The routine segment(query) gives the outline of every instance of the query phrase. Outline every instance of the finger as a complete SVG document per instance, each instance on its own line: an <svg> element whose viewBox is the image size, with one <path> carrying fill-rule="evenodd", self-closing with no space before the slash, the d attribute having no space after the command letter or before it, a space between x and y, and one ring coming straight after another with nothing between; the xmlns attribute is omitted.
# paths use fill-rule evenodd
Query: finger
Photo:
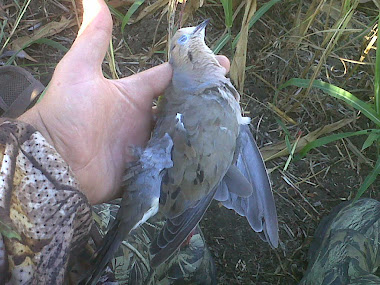
<svg viewBox="0 0 380 285"><path fill-rule="evenodd" d="M226 73L228 73L230 69L230 62L228 58L226 56L222 55L217 55L216 57L219 63L226 69Z"/></svg>
<svg viewBox="0 0 380 285"><path fill-rule="evenodd" d="M101 73L101 64L108 48L112 33L112 19L108 8L103 0L83 0L84 13L83 17L83 21L77 37L72 47L64 58L64 63L71 65L71 69L79 68L82 73L84 68L91 71L97 70L96 71Z"/></svg>
<svg viewBox="0 0 380 285"><path fill-rule="evenodd" d="M120 85L123 91L126 96L134 96L134 100L139 103L147 104L151 104L152 100L162 94L170 83L172 76L172 69L169 63L162 64L131 76L116 80Z"/></svg>

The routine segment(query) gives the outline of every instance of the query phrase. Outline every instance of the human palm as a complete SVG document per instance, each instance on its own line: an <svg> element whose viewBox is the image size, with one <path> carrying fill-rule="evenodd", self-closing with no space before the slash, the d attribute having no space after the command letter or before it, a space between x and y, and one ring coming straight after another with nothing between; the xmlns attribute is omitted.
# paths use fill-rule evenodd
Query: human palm
<svg viewBox="0 0 380 285"><path fill-rule="evenodd" d="M127 162L133 159L130 151L132 146L143 146L148 140L152 125L152 100L163 92L170 82L172 74L172 70L168 62L143 72L118 80L108 80L102 75L101 65L112 35L112 20L108 8L102 0L83 0L84 10L83 23L73 46L57 66L47 92L41 101L18 119L32 124L56 149L63 158L69 165L80 184L81 189L92 204L104 202L118 196L123 171ZM219 57L220 63L228 69L229 63L225 57Z"/></svg>

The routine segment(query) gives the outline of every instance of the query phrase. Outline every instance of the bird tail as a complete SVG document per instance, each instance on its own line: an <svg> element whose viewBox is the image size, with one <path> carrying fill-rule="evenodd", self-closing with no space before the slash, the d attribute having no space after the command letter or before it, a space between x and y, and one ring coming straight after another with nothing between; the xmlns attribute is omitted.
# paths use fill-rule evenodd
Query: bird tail
<svg viewBox="0 0 380 285"><path fill-rule="evenodd" d="M78 284L82 285L95 285L98 281L104 271L106 267L113 257L115 253L121 244L124 237L124 231L120 230L120 220L116 219L104 238L102 246L96 254L96 256L93 262L92 270L91 270L89 275L87 275L85 279Z"/></svg>
<svg viewBox="0 0 380 285"><path fill-rule="evenodd" d="M171 219L167 219L165 226L163 227L150 246L151 260L151 264L152 268L155 268L170 258L185 240L200 221L211 202L216 190L216 188L208 194L205 198L201 200L193 207L188 209L180 215Z"/></svg>
<svg viewBox="0 0 380 285"><path fill-rule="evenodd" d="M150 141L151 145L139 153L139 160L128 168L124 176L123 186L124 194L115 220L103 240L103 244L96 255L94 262L93 269L83 284L96 284L96 283L126 236L133 230L137 228L149 218L157 213L159 205L160 187L162 179L163 171L168 168L172 167L173 163L171 159L171 151L173 144L171 137L166 133L163 137Z"/></svg>

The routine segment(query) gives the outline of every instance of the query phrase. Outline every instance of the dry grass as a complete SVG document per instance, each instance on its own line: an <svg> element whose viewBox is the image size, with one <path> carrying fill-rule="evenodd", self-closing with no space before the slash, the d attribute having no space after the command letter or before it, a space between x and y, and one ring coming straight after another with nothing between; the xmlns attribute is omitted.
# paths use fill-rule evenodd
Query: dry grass
<svg viewBox="0 0 380 285"><path fill-rule="evenodd" d="M257 141L267 159L274 185L274 190L278 207L282 242L279 251L263 250L261 259L253 253L243 254L246 250L255 251L254 245L237 245L244 249L239 259L226 258L231 250L219 244L216 232L211 230L206 217L205 228L210 230L206 235L217 258L221 284L293 284L299 281L306 267L306 252L318 221L341 201L353 198L367 175L373 168L378 158L376 144L362 150L366 136L355 136L338 140L315 149L297 162L296 155L307 143L332 133L352 132L376 128L374 124L359 112L342 101L329 96L312 86L313 81L317 79L340 87L354 94L363 101L373 104L374 96L377 28L377 19L379 12L379 1L329 0L280 1L255 20L254 15L269 1L232 1L232 27L225 26L225 12L219 0L207 1L196 0L181 4L171 0L146 1L132 14L122 33L123 20L134 1L111 0L110 4L114 15L114 34L111 48L104 62L104 75L110 78L123 77L166 61L167 27L171 35L180 23L184 25L199 22L200 18L213 18L207 33L208 43L213 47L223 47L222 52L232 59L231 75L242 94L242 104L247 114L253 118ZM13 64L26 67L47 85L55 66L74 39L81 17L81 4L74 1L8 1L0 4L0 64ZM311 80L307 88L290 87L280 90L281 85L291 78L306 78ZM379 183L375 181L364 195L380 199ZM254 20L255 25L249 29L249 23ZM25 48L19 54L14 54L21 48ZM240 38L234 41L239 32Z"/></svg>

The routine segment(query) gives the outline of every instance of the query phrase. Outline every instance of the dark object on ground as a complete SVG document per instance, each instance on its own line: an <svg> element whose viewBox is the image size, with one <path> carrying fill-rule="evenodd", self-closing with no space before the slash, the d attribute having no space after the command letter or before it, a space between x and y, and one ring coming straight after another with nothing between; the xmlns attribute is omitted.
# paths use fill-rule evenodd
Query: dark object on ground
<svg viewBox="0 0 380 285"><path fill-rule="evenodd" d="M37 101L38 97L45 87L27 71L21 67L11 66L0 67L0 107L1 111L0 115L3 117L12 118L16 118L26 111L29 106Z"/></svg>
<svg viewBox="0 0 380 285"><path fill-rule="evenodd" d="M301 280L300 285L305 285L354 284L361 285L380 284L380 277L374 274L380 265L380 202L372 199L362 199L354 203L343 203L334 208L330 215L323 219L318 228L315 234L315 238L308 253L309 265L303 279Z"/></svg>

